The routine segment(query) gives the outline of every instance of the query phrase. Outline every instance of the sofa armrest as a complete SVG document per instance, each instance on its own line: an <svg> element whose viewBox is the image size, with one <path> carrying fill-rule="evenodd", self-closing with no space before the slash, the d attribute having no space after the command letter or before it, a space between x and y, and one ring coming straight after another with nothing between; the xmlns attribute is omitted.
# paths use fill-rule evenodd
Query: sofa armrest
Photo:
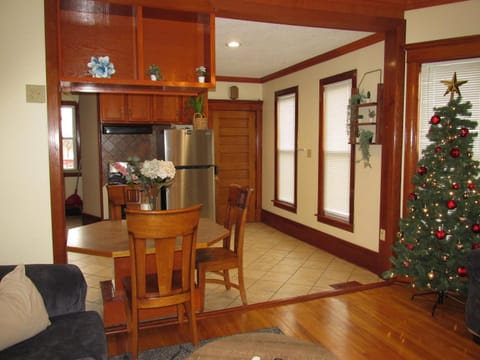
<svg viewBox="0 0 480 360"><path fill-rule="evenodd" d="M69 264L25 264L26 274L32 281L38 289L44 300L47 311L50 317L61 315L74 312L84 311L87 288L87 284L83 275L79 268L75 265ZM15 268L15 265L0 265L0 279Z"/></svg>

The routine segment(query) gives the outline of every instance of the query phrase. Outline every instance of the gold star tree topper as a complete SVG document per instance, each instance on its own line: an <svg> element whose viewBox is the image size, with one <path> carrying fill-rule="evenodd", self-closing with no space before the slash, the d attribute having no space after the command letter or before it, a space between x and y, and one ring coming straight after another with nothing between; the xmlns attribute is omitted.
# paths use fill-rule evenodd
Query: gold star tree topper
<svg viewBox="0 0 480 360"><path fill-rule="evenodd" d="M464 84L468 82L469 81L458 81L457 79L456 72L454 72L452 80L450 81L444 80L440 82L444 84L447 86L447 90L444 94L444 96L450 93L450 100L451 102L454 98L454 94L457 93L460 97L461 95L459 87Z"/></svg>

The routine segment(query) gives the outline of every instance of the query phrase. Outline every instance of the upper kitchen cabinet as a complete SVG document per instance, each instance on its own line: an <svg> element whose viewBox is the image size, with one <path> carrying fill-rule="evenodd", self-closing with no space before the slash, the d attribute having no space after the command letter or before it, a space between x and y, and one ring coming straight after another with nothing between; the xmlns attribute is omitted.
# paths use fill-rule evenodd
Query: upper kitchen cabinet
<svg viewBox="0 0 480 360"><path fill-rule="evenodd" d="M89 91L106 92L194 94L215 86L215 53L214 14L174 10L157 7L110 2L98 0L58 0L58 37L60 77L63 89L73 91ZM92 57L108 56L115 69L115 73L109 78L93 78L87 65ZM162 77L159 81L152 81L146 69L153 64L159 65ZM208 69L205 83L199 83L194 69L203 65Z"/></svg>
<svg viewBox="0 0 480 360"><path fill-rule="evenodd" d="M100 117L101 123L140 123L144 124L151 123L151 96L147 95L131 94L126 95L124 94L100 94L99 99Z"/></svg>

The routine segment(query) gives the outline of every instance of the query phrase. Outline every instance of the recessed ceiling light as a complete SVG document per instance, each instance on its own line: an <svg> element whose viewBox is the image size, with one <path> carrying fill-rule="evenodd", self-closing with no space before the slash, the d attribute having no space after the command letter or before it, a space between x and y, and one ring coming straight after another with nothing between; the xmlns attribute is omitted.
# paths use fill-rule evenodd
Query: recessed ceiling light
<svg viewBox="0 0 480 360"><path fill-rule="evenodd" d="M227 43L226 46L231 48L235 48L240 46L241 45L240 42L236 41L231 41Z"/></svg>

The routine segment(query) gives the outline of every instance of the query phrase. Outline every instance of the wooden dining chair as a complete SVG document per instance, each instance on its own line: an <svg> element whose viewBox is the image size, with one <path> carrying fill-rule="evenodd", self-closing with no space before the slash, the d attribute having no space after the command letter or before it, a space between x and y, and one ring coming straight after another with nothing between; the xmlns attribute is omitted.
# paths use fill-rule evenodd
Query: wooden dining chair
<svg viewBox="0 0 480 360"><path fill-rule="evenodd" d="M126 208L126 217L131 258L131 275L123 279L123 283L127 297L127 319L131 345L132 356L134 360L138 357L139 321L139 314L142 309L152 309L175 305L177 309L177 318L180 324L184 321L184 314L187 313L191 331L192 343L197 347L198 339L194 303L194 274L196 242L201 205L197 205L189 208L159 211L145 211ZM149 259L147 264L147 253L152 254ZM150 263L153 256L154 264Z"/></svg>
<svg viewBox="0 0 480 360"><path fill-rule="evenodd" d="M200 311L204 312L205 292L206 283L216 283L225 285L226 289L235 288L239 290L243 305L247 305L247 300L244 281L243 270L243 257L244 231L247 216L248 206L253 189L235 184L229 186L229 194L227 204L224 226L230 230L230 235L224 239L221 247L210 247L197 249L196 257L197 282L200 292L200 297L202 302ZM238 283L232 283L230 277L229 270L237 268L238 276ZM208 272L219 274L222 277L205 277Z"/></svg>

